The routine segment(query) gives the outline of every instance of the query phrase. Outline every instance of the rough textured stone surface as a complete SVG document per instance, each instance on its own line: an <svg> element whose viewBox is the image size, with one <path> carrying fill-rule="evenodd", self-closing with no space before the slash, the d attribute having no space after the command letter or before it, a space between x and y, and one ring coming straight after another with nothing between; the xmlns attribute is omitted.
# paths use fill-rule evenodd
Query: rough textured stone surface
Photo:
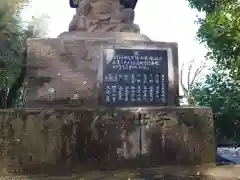
<svg viewBox="0 0 240 180"><path fill-rule="evenodd" d="M234 166L223 166L213 167L203 165L205 166L191 167L181 166L175 167L177 166L166 166L158 168L131 169L126 170L110 171L91 171L83 173L77 174L73 174L70 176L64 176L30 175L27 176L21 175L0 176L0 179L23 180L86 180L97 180L101 179L108 180L124 180L128 179L137 180L192 180L235 180L239 179L240 175L239 169L240 167L236 165Z"/></svg>
<svg viewBox="0 0 240 180"><path fill-rule="evenodd" d="M69 26L69 31L76 31L99 32L130 32L139 33L140 29L137 25L133 24L135 14L133 9L129 8L125 8L121 5L119 0L83 0L79 2L79 6Z"/></svg>
<svg viewBox="0 0 240 180"><path fill-rule="evenodd" d="M138 33L120 32L122 33L116 32L85 32L77 31L74 31L70 32L64 32L59 35L58 38L80 40L98 40L107 41L112 40L110 41L115 41L119 42L120 41L133 40L150 41L150 39L145 35Z"/></svg>
<svg viewBox="0 0 240 180"><path fill-rule="evenodd" d="M178 96L178 58L177 45L174 43L170 43L152 42L148 41L146 36L129 33L84 33L76 32L74 33L63 33L58 39L32 39L28 41L28 58L27 62L28 96L27 107L41 108L62 107L66 106L77 107L81 106L88 107L96 107L101 105L100 98L99 89L97 85L100 72L99 59L104 47L113 48L120 46L131 48L168 48L172 50L172 54L171 61L169 61L169 100L168 98L169 105L179 105ZM74 98L77 93L78 99Z"/></svg>
<svg viewBox="0 0 240 180"><path fill-rule="evenodd" d="M0 162L2 171L37 173L43 172L47 173L71 171L75 169L79 170L84 170L99 169L103 170L119 168L129 168L152 167L162 165L191 165L211 163L215 163L215 147L213 133L213 123L211 110L208 108L183 108L170 107L166 108L155 108L142 109L141 124L137 126L139 115L135 109L117 109L113 111L105 109L56 109L52 110L32 109L22 109L0 110L0 142L1 157Z"/></svg>

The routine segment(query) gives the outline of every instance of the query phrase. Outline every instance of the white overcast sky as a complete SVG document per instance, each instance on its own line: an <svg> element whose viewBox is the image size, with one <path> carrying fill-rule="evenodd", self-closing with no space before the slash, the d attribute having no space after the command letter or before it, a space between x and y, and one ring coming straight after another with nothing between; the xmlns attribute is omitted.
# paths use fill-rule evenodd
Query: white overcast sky
<svg viewBox="0 0 240 180"><path fill-rule="evenodd" d="M196 40L196 33L198 26L193 22L197 19L196 16L203 16L203 14L200 14L196 11L189 8L187 0L138 0L138 5L137 3L136 10L135 23L139 25L142 33L148 36L153 40L158 41L164 41L177 42L179 47L179 56L180 66L183 62L186 63L194 58L195 58L196 62L196 67L198 66L197 63L203 60L206 50L203 45L200 45ZM32 0L32 5L31 10L26 14L31 15L36 12L48 14L51 19L50 30L49 37L57 37L62 31L67 31L69 23L71 20L75 10L69 7L69 0Z"/></svg>

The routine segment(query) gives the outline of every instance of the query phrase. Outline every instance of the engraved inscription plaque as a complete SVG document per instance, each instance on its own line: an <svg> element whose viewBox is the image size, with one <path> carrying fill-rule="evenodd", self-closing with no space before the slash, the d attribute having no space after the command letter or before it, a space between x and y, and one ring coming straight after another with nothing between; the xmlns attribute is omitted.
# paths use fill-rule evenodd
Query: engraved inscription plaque
<svg viewBox="0 0 240 180"><path fill-rule="evenodd" d="M102 99L104 105L113 107L140 106L167 106L168 86L168 55L167 50L138 49L117 49L113 50L105 49L105 55L103 71Z"/></svg>

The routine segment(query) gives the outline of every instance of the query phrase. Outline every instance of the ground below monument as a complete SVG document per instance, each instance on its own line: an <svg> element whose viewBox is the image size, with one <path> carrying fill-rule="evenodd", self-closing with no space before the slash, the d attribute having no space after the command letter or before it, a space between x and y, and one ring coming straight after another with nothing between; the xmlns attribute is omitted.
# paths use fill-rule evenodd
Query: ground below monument
<svg viewBox="0 0 240 180"><path fill-rule="evenodd" d="M75 174L70 176L48 176L44 175L28 176L18 176L14 175L10 176L4 176L0 177L0 179L24 180L235 180L240 179L240 170L239 172L240 165L225 165L227 166L208 167L210 166L202 167L187 167L189 168L183 167L164 167L148 169L123 170L119 171L103 171L99 172L95 171L87 172L79 174Z"/></svg>

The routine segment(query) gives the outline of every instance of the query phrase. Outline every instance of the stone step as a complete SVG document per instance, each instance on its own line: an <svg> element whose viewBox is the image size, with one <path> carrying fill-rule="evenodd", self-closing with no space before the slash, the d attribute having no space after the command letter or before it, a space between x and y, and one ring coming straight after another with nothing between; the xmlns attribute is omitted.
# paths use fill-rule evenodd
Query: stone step
<svg viewBox="0 0 240 180"><path fill-rule="evenodd" d="M38 175L22 176L16 175L0 176L0 179L25 180L98 180L102 179L107 180L235 180L240 179L240 172L239 170L240 166L238 165L217 166L215 167L207 165L208 166L196 167L164 167L148 169L124 170L126 171L92 171L83 173L75 174L64 176L58 176Z"/></svg>

